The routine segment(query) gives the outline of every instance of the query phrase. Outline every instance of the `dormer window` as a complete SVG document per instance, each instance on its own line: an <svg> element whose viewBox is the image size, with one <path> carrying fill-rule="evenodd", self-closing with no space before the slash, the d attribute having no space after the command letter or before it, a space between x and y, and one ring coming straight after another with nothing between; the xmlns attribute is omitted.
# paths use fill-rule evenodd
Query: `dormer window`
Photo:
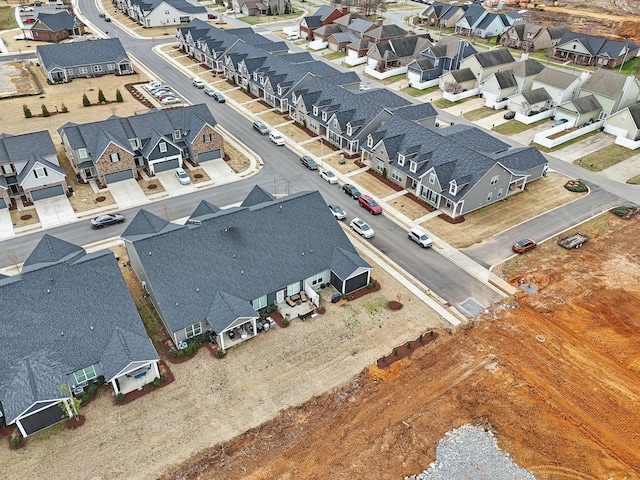
<svg viewBox="0 0 640 480"><path fill-rule="evenodd" d="M324 111L322 113L322 120L326 121L327 119L327 113L328 112Z"/></svg>
<svg viewBox="0 0 640 480"><path fill-rule="evenodd" d="M167 151L167 146L166 142L160 142L159 145L159 151L162 153L166 153Z"/></svg>
<svg viewBox="0 0 640 480"><path fill-rule="evenodd" d="M370 134L367 139L367 146L371 148L373 147L373 138Z"/></svg>
<svg viewBox="0 0 640 480"><path fill-rule="evenodd" d="M313 107L313 112L314 116L318 116L318 107L316 106Z"/></svg>
<svg viewBox="0 0 640 480"><path fill-rule="evenodd" d="M411 161L410 164L410 171L414 173L417 171L417 163L413 161Z"/></svg>
<svg viewBox="0 0 640 480"><path fill-rule="evenodd" d="M403 166L405 165L405 156L400 154L398 154L398 165Z"/></svg>
<svg viewBox="0 0 640 480"><path fill-rule="evenodd" d="M260 85L263 86L264 86L265 82L265 78L263 77L261 77L260 80Z"/></svg>
<svg viewBox="0 0 640 480"><path fill-rule="evenodd" d="M254 72L253 75L253 80L256 81L257 81L257 72Z"/></svg>
<svg viewBox="0 0 640 480"><path fill-rule="evenodd" d="M449 192L450 194L455 195L457 194L457 185L455 181L451 181L449 187Z"/></svg>
<svg viewBox="0 0 640 480"><path fill-rule="evenodd" d="M173 136L175 140L177 140L181 139L181 131L179 130L174 130L174 134Z"/></svg>
<svg viewBox="0 0 640 480"><path fill-rule="evenodd" d="M349 125L351 124L347 125L346 130L347 135L351 136L352 134L353 136L353 129L351 125Z"/></svg>
<svg viewBox="0 0 640 480"><path fill-rule="evenodd" d="M88 155L87 150L86 148L81 148L78 150L78 154L80 158L87 158Z"/></svg>
<svg viewBox="0 0 640 480"><path fill-rule="evenodd" d="M297 98L295 94L295 93L292 94L292 98L291 100L293 105L295 106L297 103Z"/></svg>
<svg viewBox="0 0 640 480"><path fill-rule="evenodd" d="M278 95L282 95L282 88L279 84L278 87Z"/></svg>
<svg viewBox="0 0 640 480"><path fill-rule="evenodd" d="M435 184L436 178L435 172L434 174L432 171L429 175L429 183L431 184Z"/></svg>

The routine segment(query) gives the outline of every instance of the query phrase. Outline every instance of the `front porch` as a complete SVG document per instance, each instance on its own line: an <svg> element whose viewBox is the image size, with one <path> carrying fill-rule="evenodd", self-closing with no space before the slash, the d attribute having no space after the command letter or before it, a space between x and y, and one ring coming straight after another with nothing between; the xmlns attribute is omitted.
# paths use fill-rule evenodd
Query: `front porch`
<svg viewBox="0 0 640 480"><path fill-rule="evenodd" d="M113 379L111 382L116 395L122 393L123 395L136 390L140 390L147 384L152 383L155 378L159 378L160 374L158 368L158 363L155 361L140 366L121 374Z"/></svg>

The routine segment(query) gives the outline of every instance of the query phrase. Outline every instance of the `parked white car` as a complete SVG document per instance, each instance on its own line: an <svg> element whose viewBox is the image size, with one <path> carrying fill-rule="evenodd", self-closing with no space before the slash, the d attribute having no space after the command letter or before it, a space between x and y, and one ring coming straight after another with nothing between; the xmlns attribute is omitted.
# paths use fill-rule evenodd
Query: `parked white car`
<svg viewBox="0 0 640 480"><path fill-rule="evenodd" d="M284 146L285 144L285 139L283 135L277 131L275 130L274 130L269 133L269 139L274 143L279 146Z"/></svg>
<svg viewBox="0 0 640 480"><path fill-rule="evenodd" d="M182 168L177 168L175 171L175 175L179 182L183 185L187 185L191 183L191 179L184 169Z"/></svg>
<svg viewBox="0 0 640 480"><path fill-rule="evenodd" d="M328 170L322 170L318 173L323 179L331 184L336 184L338 183L338 179L337 177L332 171Z"/></svg>
<svg viewBox="0 0 640 480"><path fill-rule="evenodd" d="M418 227L414 227L409 230L408 235L409 239L415 242L423 248L428 248L432 246L432 240L430 239L425 231Z"/></svg>
<svg viewBox="0 0 640 480"><path fill-rule="evenodd" d="M369 239L374 236L374 230L370 227L368 223L359 218L354 218L350 223L350 228L363 237Z"/></svg>
<svg viewBox="0 0 640 480"><path fill-rule="evenodd" d="M182 100L176 97L166 97L161 100L162 105L166 105L182 103Z"/></svg>
<svg viewBox="0 0 640 480"><path fill-rule="evenodd" d="M168 85L163 83L159 81L150 81L150 82L144 85L143 88L148 91L151 91L155 89L163 86L168 87Z"/></svg>
<svg viewBox="0 0 640 480"><path fill-rule="evenodd" d="M194 78L196 79L193 79L192 83L194 87L201 89L205 87L205 85L204 81L199 78Z"/></svg>

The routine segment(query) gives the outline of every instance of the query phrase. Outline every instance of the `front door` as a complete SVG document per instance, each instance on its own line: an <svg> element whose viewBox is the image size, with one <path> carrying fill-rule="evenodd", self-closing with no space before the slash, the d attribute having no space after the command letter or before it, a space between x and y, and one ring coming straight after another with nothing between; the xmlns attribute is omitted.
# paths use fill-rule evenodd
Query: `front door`
<svg viewBox="0 0 640 480"><path fill-rule="evenodd" d="M284 301L285 293L285 289L276 292L276 303L283 303Z"/></svg>

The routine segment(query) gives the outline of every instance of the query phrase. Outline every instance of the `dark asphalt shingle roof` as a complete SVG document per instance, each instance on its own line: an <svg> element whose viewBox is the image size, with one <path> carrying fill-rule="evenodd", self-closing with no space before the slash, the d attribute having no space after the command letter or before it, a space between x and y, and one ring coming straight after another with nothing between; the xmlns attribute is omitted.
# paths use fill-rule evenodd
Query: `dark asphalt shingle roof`
<svg viewBox="0 0 640 480"><path fill-rule="evenodd" d="M537 88L537 89L526 91L522 91L521 93L524 99L531 105L533 105L545 101L551 100L551 97L545 88Z"/></svg>
<svg viewBox="0 0 640 480"><path fill-rule="evenodd" d="M582 85L581 90L597 94L611 98L616 98L621 95L628 77L619 73L604 69L598 69L592 73L588 79Z"/></svg>
<svg viewBox="0 0 640 480"><path fill-rule="evenodd" d="M176 331L207 318L212 307L212 300L222 291L248 302L327 269L331 264L337 247L353 254L351 271L355 272L358 268L371 268L357 254L341 227L327 208L326 203L319 192L301 192L281 198L234 209L220 211L194 228L182 228L162 234L150 234L146 239L129 239L126 229L122 237L133 241L165 322L171 331Z"/></svg>
<svg viewBox="0 0 640 480"><path fill-rule="evenodd" d="M45 25L50 31L55 32L63 30L70 30L74 28L75 21L75 17L65 10L57 13L38 13L37 21L33 29L40 29L39 22Z"/></svg>
<svg viewBox="0 0 640 480"><path fill-rule="evenodd" d="M562 88L567 88L578 79L578 77L569 73L547 67L545 67L534 79L534 81L542 83L551 86Z"/></svg>
<svg viewBox="0 0 640 480"><path fill-rule="evenodd" d="M2 341L0 352L0 397L5 413L11 421L35 402L60 398L59 388L73 372L97 363L102 364L107 382L111 380L111 374L120 371L133 361L147 361L158 360L158 356L146 332L112 252L107 250L85 255L84 249L46 235L30 255L27 264L19 276L0 279L0 302L3 314L0 323L0 337ZM123 337L113 338L118 330L124 332ZM114 342L122 343L120 349Z"/></svg>
<svg viewBox="0 0 640 480"><path fill-rule="evenodd" d="M465 69L454 70L449 72L456 81L456 82L461 83L469 81L475 80L476 78L473 72L470 68L463 68Z"/></svg>
<svg viewBox="0 0 640 480"><path fill-rule="evenodd" d="M574 107L577 113L580 114L588 113L601 110L602 106L598 101L594 95L588 95L588 96L576 98L569 101Z"/></svg>
<svg viewBox="0 0 640 480"><path fill-rule="evenodd" d="M476 53L475 57L480 65L485 68L502 65L515 62L515 60L507 48L498 48L496 49L484 52Z"/></svg>
<svg viewBox="0 0 640 480"><path fill-rule="evenodd" d="M56 67L65 68L97 64L102 64L112 62L117 64L130 59L118 38L107 38L109 39L90 40L79 42L63 43L51 45L41 45L36 47L37 53L41 60L44 68L47 72Z"/></svg>

